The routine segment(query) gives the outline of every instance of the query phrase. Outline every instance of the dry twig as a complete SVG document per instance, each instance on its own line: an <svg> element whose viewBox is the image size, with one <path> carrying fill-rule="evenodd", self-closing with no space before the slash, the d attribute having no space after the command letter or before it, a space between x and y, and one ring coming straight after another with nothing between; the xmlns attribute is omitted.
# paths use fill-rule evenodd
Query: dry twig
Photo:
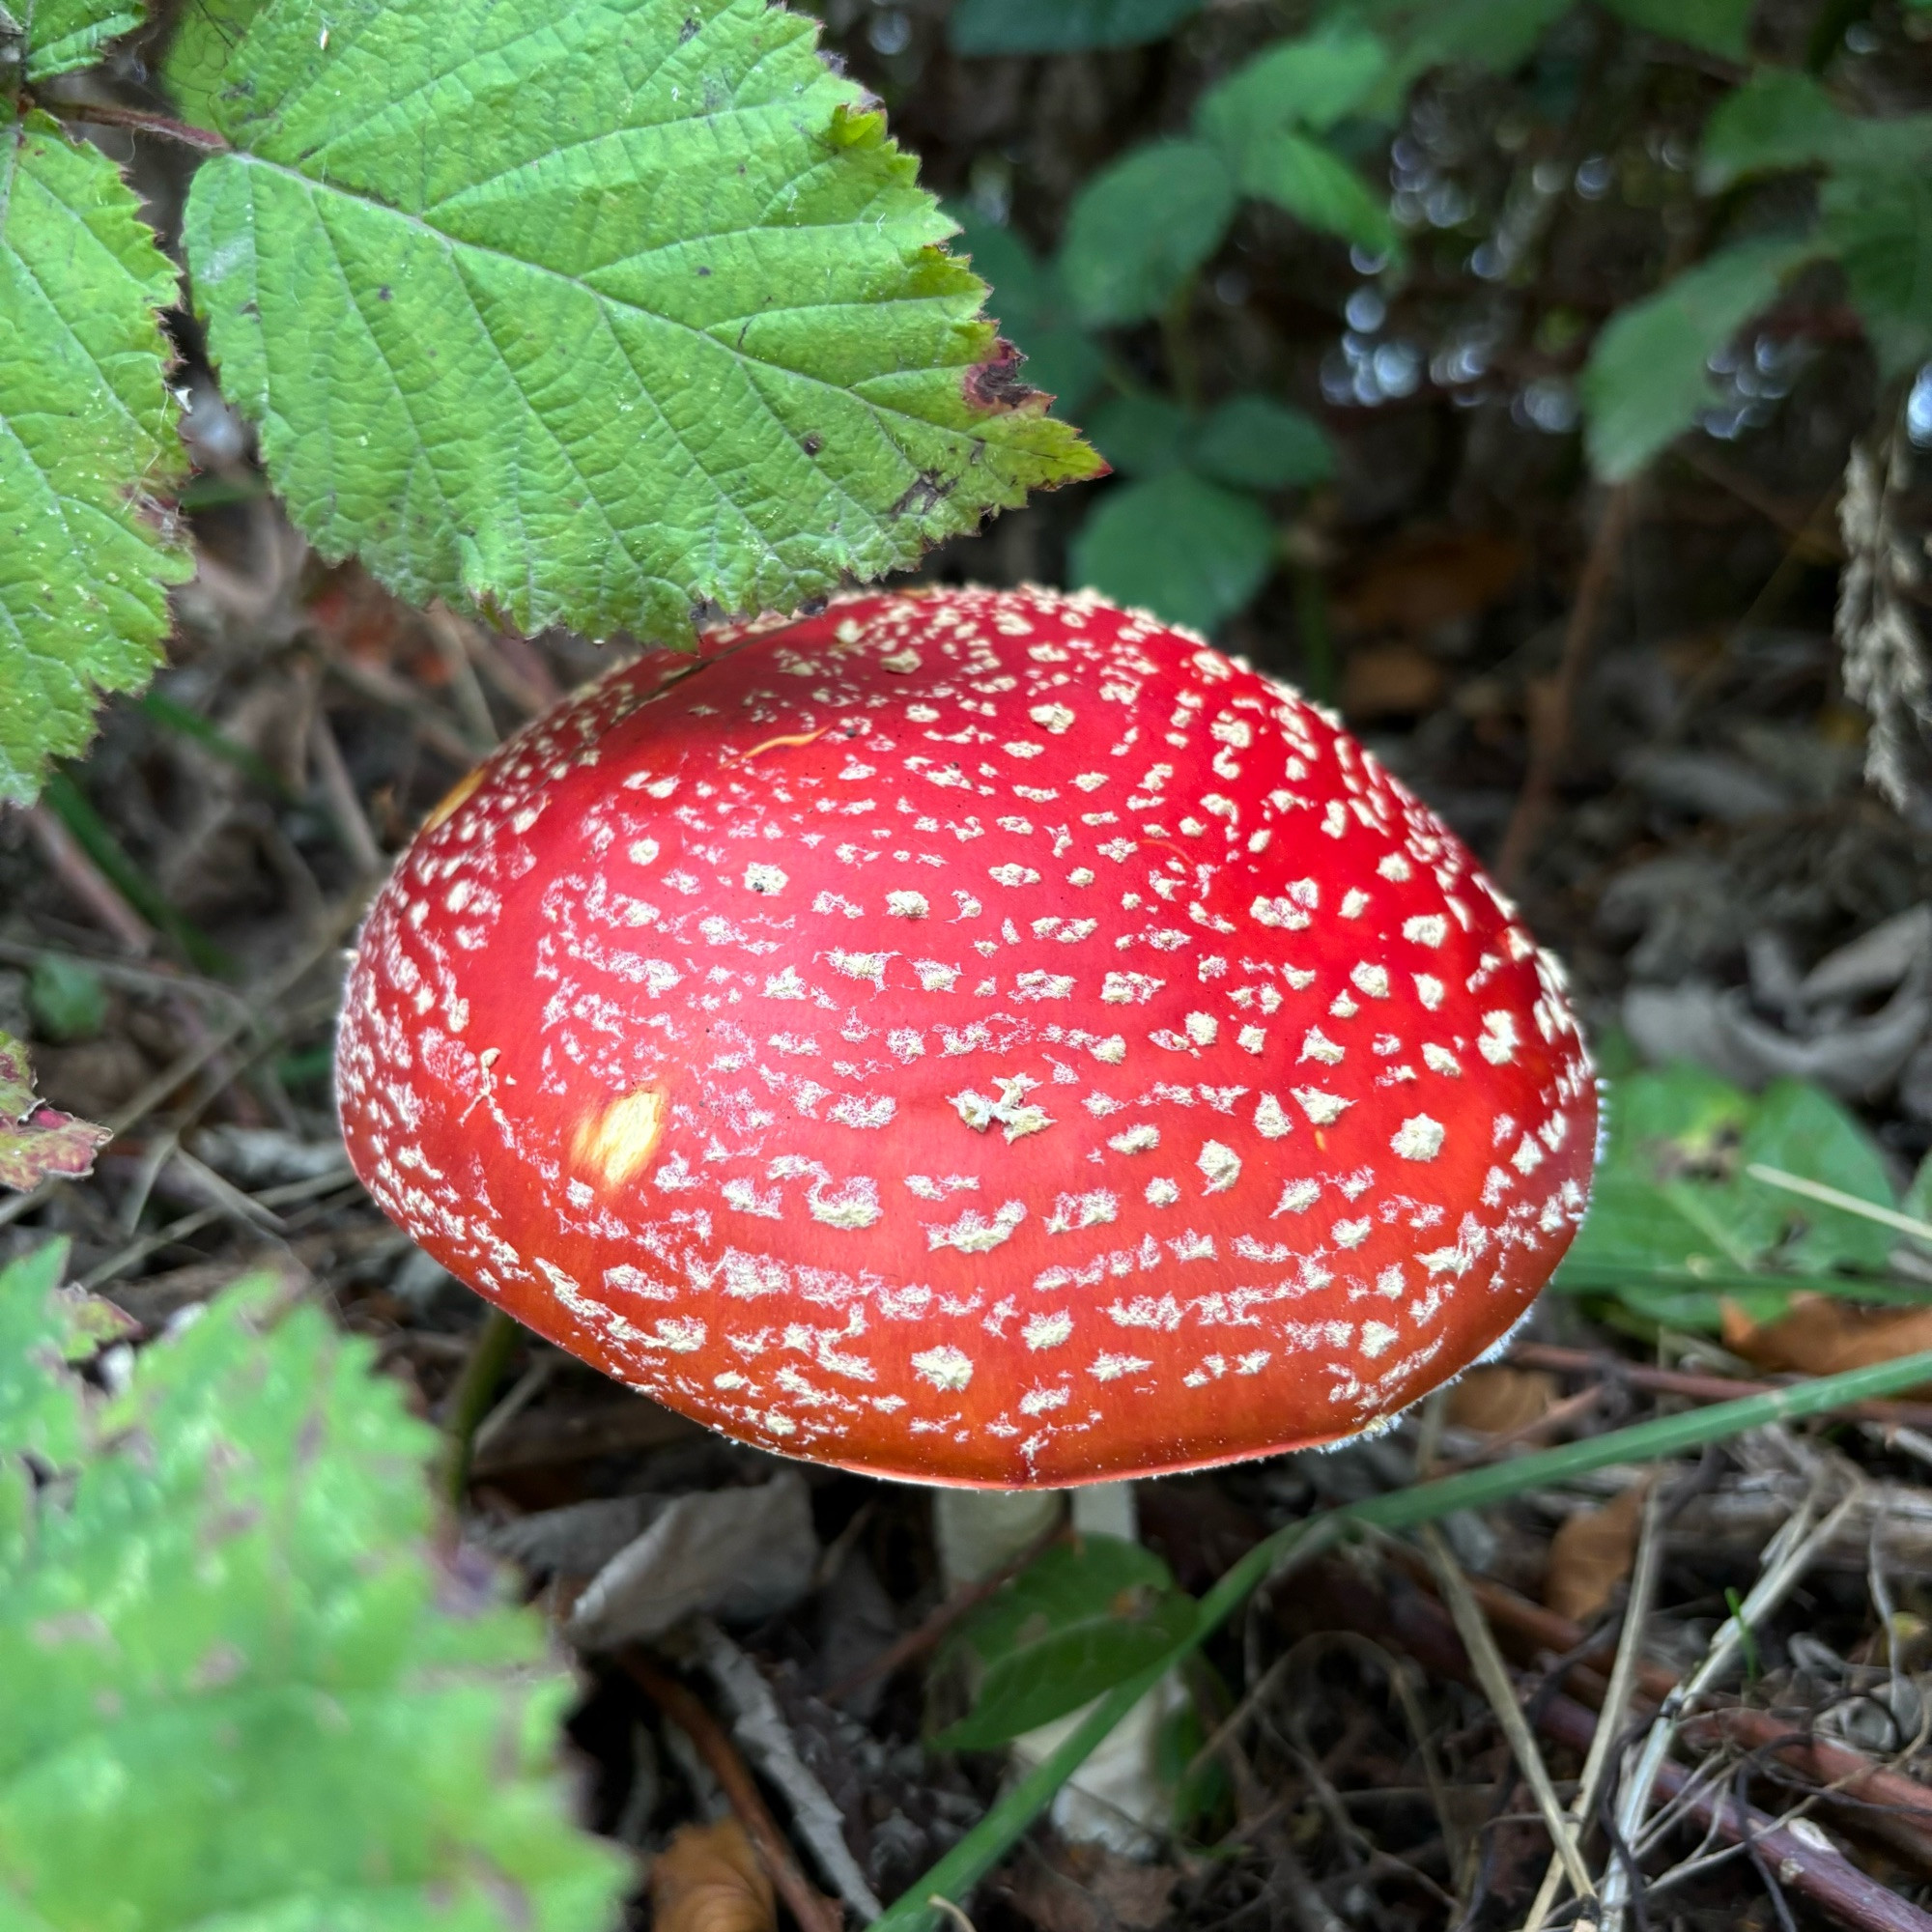
<svg viewBox="0 0 1932 1932"><path fill-rule="evenodd" d="M1425 1527L1422 1537L1448 1607L1470 1660L1479 1685L1489 1698L1574 1889L1581 1898L1590 1899L1595 1889L1577 1845L1576 1830L1561 1804L1505 1664L1463 1573L1439 1531L1433 1524Z"/></svg>
<svg viewBox="0 0 1932 1932"><path fill-rule="evenodd" d="M637 1650L620 1653L620 1665L668 1718L685 1732L702 1762L712 1774L758 1853L801 1932L842 1932L842 1917L837 1904L817 1891L804 1874L746 1765L728 1736L695 1694Z"/></svg>

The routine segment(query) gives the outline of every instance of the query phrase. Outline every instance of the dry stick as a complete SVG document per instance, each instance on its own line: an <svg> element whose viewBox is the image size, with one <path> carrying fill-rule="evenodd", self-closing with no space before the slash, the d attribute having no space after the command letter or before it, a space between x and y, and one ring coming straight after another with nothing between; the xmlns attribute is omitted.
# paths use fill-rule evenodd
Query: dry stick
<svg viewBox="0 0 1932 1932"><path fill-rule="evenodd" d="M1792 554L1801 560L1827 566L1844 561L1844 550L1829 521L1839 492L1835 482L1823 500L1806 514L1794 511L1760 489L1750 477L1698 449L1694 440L1688 439L1676 447L1678 456L1770 523L1789 540Z"/></svg>
<svg viewBox="0 0 1932 1932"><path fill-rule="evenodd" d="M1531 748L1523 784L1504 836L1494 868L1499 884L1513 890L1533 847L1551 800L1569 743L1574 707L1630 516L1634 484L1614 485L1605 498L1592 540L1565 632L1559 667L1546 711L1532 720Z"/></svg>
<svg viewBox="0 0 1932 1932"><path fill-rule="evenodd" d="M514 632L494 633L480 626L470 625L469 637L480 669L526 717L537 718L559 703L565 694L545 660L529 641Z"/></svg>
<svg viewBox="0 0 1932 1932"><path fill-rule="evenodd" d="M1914 1861L1922 1872L1932 1871L1932 1793L1907 1775L1872 1762L1858 1750L1793 1725L1769 1712L1735 1707L1699 1716L1688 1721L1682 1732L1695 1749L1719 1741L1774 1757L1817 1783L1824 1801L1842 1801L1844 1821Z"/></svg>
<svg viewBox="0 0 1932 1932"><path fill-rule="evenodd" d="M1433 1475L1447 1474L1493 1463L1516 1448L1530 1446L1558 1432L1587 1414L1601 1401L1602 1389L1592 1385L1555 1403L1543 1415L1488 1438L1477 1454L1450 1462L1432 1462L1427 1472ZM1418 1454L1418 1471L1422 1465Z"/></svg>
<svg viewBox="0 0 1932 1932"><path fill-rule="evenodd" d="M314 941L270 979L258 999L229 1018L156 1075L122 1108L104 1122L113 1137L123 1134L249 1029L265 1021L270 1009L320 962L360 915L361 899L352 897L335 907ZM44 1203L64 1181L53 1180L0 1205L0 1226L8 1225Z"/></svg>
<svg viewBox="0 0 1932 1932"><path fill-rule="evenodd" d="M479 755L497 743L500 736L471 660L472 628L439 600L429 606L424 614L449 676L452 696L466 729L478 748Z"/></svg>
<svg viewBox="0 0 1932 1932"><path fill-rule="evenodd" d="M353 691L406 717L420 738L463 772L475 765L478 753L456 725L406 680L387 669L356 658L341 648L325 645L322 658L328 671Z"/></svg>
<svg viewBox="0 0 1932 1932"><path fill-rule="evenodd" d="M1932 1918L1857 1867L1817 1833L1801 1833L1750 1806L1741 1806L1726 1789L1691 1789L1696 1774L1668 1759L1659 1767L1655 1790L1668 1803L1682 1801L1688 1821L1736 1846L1750 1838L1782 1884L1855 1932L1932 1932ZM1587 1750L1595 1736L1598 1720L1587 1708L1564 1695L1552 1696L1538 1714L1539 1726L1553 1739L1576 1750Z"/></svg>
<svg viewBox="0 0 1932 1932"><path fill-rule="evenodd" d="M845 1841L842 1814L817 1776L803 1761L775 1693L752 1658L708 1619L699 1619L696 1627L698 1658L731 1710L731 1734L768 1780L785 1796L796 1833L845 1903L867 1924L880 1918L883 1908Z"/></svg>
<svg viewBox="0 0 1932 1932"><path fill-rule="evenodd" d="M381 847L364 812L324 706L318 701L313 708L309 732L310 748L323 793L346 852L362 877L371 878L386 869Z"/></svg>
<svg viewBox="0 0 1932 1932"><path fill-rule="evenodd" d="M1282 1526L1240 1556L1201 1597L1196 1623L1172 1648L1078 1716L1061 1744L996 1799L985 1814L892 1906L879 1923L884 1932L935 1932L933 1895L960 1896L984 1878L1146 1693L1231 1618L1254 1593L1350 1534L1372 1527L1401 1531L1464 1509L1481 1509L1543 1484L1562 1484L1616 1463L1652 1463L1756 1428L1835 1413L1867 1397L1932 1378L1932 1350L1689 1413L1662 1416L1587 1440L1541 1451L1511 1464L1467 1472L1364 1498Z"/></svg>
<svg viewBox="0 0 1932 1932"><path fill-rule="evenodd" d="M30 944L0 939L0 963L31 970L46 958L84 968L108 984L142 993L173 998L185 996L233 1010L245 1009L246 1000L233 987L192 972L158 963L137 965L125 960L105 958L69 947Z"/></svg>
<svg viewBox="0 0 1932 1932"><path fill-rule="evenodd" d="M1684 1715L1735 1662L1751 1629L1765 1620L1802 1579L1859 1497L1856 1485L1814 1527L1805 1514L1794 1519L1769 1548L1760 1577L1739 1608L1714 1634L1702 1662L1664 1700L1636 1757L1635 1769L1617 1804L1617 1833L1634 1858L1650 1806L1651 1794ZM1620 1932L1628 1906L1632 1870L1626 1859L1615 1858L1608 1868L1602 1893L1604 1932Z"/></svg>
<svg viewBox="0 0 1932 1932"><path fill-rule="evenodd" d="M1282 1819L1280 1804L1272 1804L1239 1743L1229 1737L1221 1753L1234 1785L1239 1821L1237 1829L1270 1857L1289 1915L1300 1932L1349 1932L1349 1928L1319 1889L1294 1846L1293 1836Z"/></svg>
<svg viewBox="0 0 1932 1932"><path fill-rule="evenodd" d="M117 1275L163 1248L186 1238L224 1218L224 1210L211 1208L196 1210L141 1238L81 1277L74 1285L81 1292L94 1293ZM288 1183L265 1190L249 1198L267 1209L314 1200L335 1189L356 1185L353 1175L343 1172Z"/></svg>
<svg viewBox="0 0 1932 1932"><path fill-rule="evenodd" d="M1684 1730L1693 1744L1719 1739L1775 1756L1827 1789L1822 1795L1848 1800L1861 1828L1932 1873L1932 1792L1908 1776L1878 1763L1844 1743L1798 1730L1770 1712L1727 1707L1695 1717ZM1492 1627L1514 1634L1538 1649L1560 1656L1574 1654L1588 1635L1582 1628L1490 1578L1474 1577L1470 1586ZM1655 1707L1674 1689L1676 1677L1665 1667L1639 1657L1634 1661L1634 1690ZM1583 1665L1569 1672L1570 1687L1590 1701ZM1403 1561L1405 1570L1419 1577L1427 1575L1424 1565ZM1610 1690L1603 1688L1603 1709L1610 1710ZM1393 1553L1404 1559L1407 1553L1398 1545Z"/></svg>
<svg viewBox="0 0 1932 1932"><path fill-rule="evenodd" d="M1932 1918L1861 1871L1818 1833L1793 1831L1751 1807L1739 1807L1726 1789L1699 1783L1699 1774L1668 1759L1659 1769L1656 1790L1664 1803L1681 1807L1686 1823L1736 1846L1751 1836L1784 1885L1855 1932L1932 1932ZM1434 1675L1466 1681L1471 1673L1469 1662L1444 1607L1421 1593L1407 1598L1398 1624L1391 1606L1363 1593L1348 1605L1350 1628L1394 1639ZM1577 1699L1559 1693L1537 1699L1533 1707L1537 1728L1554 1742L1582 1755L1590 1750L1600 1719ZM1390 1620L1378 1627L1377 1613Z"/></svg>
<svg viewBox="0 0 1932 1932"><path fill-rule="evenodd" d="M1487 1695L1541 1813L1555 1851L1578 1897L1588 1899L1594 1895L1590 1875L1578 1850L1576 1832L1564 1811L1494 1639L1460 1566L1435 1523L1425 1525L1421 1535L1450 1613L1470 1658L1479 1686Z"/></svg>
<svg viewBox="0 0 1932 1932"><path fill-rule="evenodd" d="M634 1649L619 1654L620 1665L670 1719L686 1733L703 1763L715 1777L763 1862L801 1932L842 1932L843 1918L838 1905L815 1890L799 1865L745 1763L724 1729L695 1694Z"/></svg>
<svg viewBox="0 0 1932 1932"><path fill-rule="evenodd" d="M939 1604L921 1623L873 1659L854 1670L820 1694L821 1702L837 1704L875 1678L888 1677L935 1647L961 1619L1037 1559L1067 1533L1065 1521L1055 1520L1011 1559L985 1577L960 1587Z"/></svg>
<svg viewBox="0 0 1932 1932"><path fill-rule="evenodd" d="M1527 1342L1513 1349L1508 1359L1512 1365L1547 1369L1559 1374L1578 1374L1604 1378L1620 1378L1632 1388L1652 1393L1681 1396L1697 1403L1719 1403L1798 1385L1805 1378L1746 1379L1660 1368L1605 1352ZM1841 1413L1849 1418L1886 1426L1932 1430L1932 1405L1885 1399L1846 1405Z"/></svg>
<svg viewBox="0 0 1932 1932"><path fill-rule="evenodd" d="M1638 1677L1645 1631L1661 1572L1663 1544L1660 1489L1653 1483L1645 1496L1636 1553L1617 1654L1571 1814L1579 1835L1589 1828L1610 1749L1622 1726ZM1561 1860L1553 1855L1524 1924L1523 1932L1540 1932L1551 1909L1557 1904L1566 1873Z"/></svg>
<svg viewBox="0 0 1932 1932"><path fill-rule="evenodd" d="M36 805L26 814L28 825L51 869L60 881L113 938L132 953L145 954L154 950L156 933L104 875L60 820L46 807Z"/></svg>

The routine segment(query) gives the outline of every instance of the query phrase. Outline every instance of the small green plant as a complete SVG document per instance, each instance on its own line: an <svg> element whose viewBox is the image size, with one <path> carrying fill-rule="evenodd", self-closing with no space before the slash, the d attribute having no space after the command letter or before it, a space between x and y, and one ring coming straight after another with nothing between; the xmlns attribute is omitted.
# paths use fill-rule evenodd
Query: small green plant
<svg viewBox="0 0 1932 1932"><path fill-rule="evenodd" d="M899 1896L876 1923L881 1932L938 1932L948 1901L957 1902L998 1865L1063 1787L1160 1678L1181 1665L1243 1605L1254 1591L1366 1527L1394 1533L1439 1521L1458 1511L1489 1508L1534 1489L1568 1482L1598 1469L1668 1458L1775 1423L1788 1423L1921 1384L1932 1377L1932 1350L1647 1422L1458 1474L1414 1484L1291 1522L1264 1539L1230 1568L1200 1600L1192 1623L1166 1651L1106 1691L1041 1761L1012 1784L961 1840Z"/></svg>
<svg viewBox="0 0 1932 1932"><path fill-rule="evenodd" d="M1691 174L1666 184L1677 232L1697 237L1693 259L1657 262L1651 289L1597 326L1576 385L1589 462L1609 482L1633 477L1715 402L1713 361L1808 268L1832 265L1887 382L1881 420L1932 346L1932 114L1881 119L1857 111L1825 73L1848 16L1822 7L1805 69L1755 61L1751 0L1608 0L1593 14L1563 0L1330 0L1304 30L1261 48L1199 95L1184 128L1133 147L1088 179L1073 199L1057 254L1044 263L975 227L968 240L1011 335L1076 409L1104 382L1121 401L1093 417L1096 442L1134 482L1098 499L1071 553L1081 581L1210 629L1240 609L1284 555L1281 492L1319 482L1326 469L1306 455L1320 433L1304 421L1287 441L1259 432L1250 446L1276 455L1264 471L1236 479L1173 461L1157 479L1139 457L1149 358L1119 354L1120 330L1159 323L1172 410L1193 421L1203 412L1183 321L1246 204L1281 210L1309 234L1351 244L1357 269L1374 277L1378 314L1417 268L1480 287L1521 281L1523 269L1499 259L1479 268L1474 210L1434 238L1423 215L1371 178L1420 84L1442 72L1507 74L1537 61L1556 93L1571 92L1579 16L1597 20L1601 55L1617 37L1658 74L1689 63L1722 80ZM1051 10L1004 0L963 0L951 18L954 48L972 54L1043 52L1155 40L1175 31L1198 7L1099 0ZM1584 318L1550 316L1545 327L1585 334ZM1816 302L1792 327L1833 327ZM1111 417L1122 406L1136 412L1132 428Z"/></svg>
<svg viewBox="0 0 1932 1932"><path fill-rule="evenodd" d="M548 1660L538 1620L449 1570L432 1549L433 1508L424 1476L434 1433L407 1415L397 1387L370 1375L371 1350L260 1278L241 1283L98 1384L73 1372L126 1325L109 1306L59 1286L64 1247L54 1243L0 1271L0 1886L13 1924L150 1932L188 1924L523 1927L587 1932L614 1923L626 1861L569 1823L554 1758L570 1679Z"/></svg>
<svg viewBox="0 0 1932 1932"><path fill-rule="evenodd" d="M759 0L454 0L403 9L369 0L197 0L185 10L162 76L188 123L131 117L200 154L181 238L192 298L229 399L258 427L263 459L297 524L327 557L355 554L405 598L444 598L504 624L685 642L707 613L788 610L853 578L876 578L1039 486L1094 473L1097 459L1026 389L980 311L984 285L942 246L952 228L861 91L819 60L814 22ZM85 746L96 695L145 684L168 629L167 592L191 567L174 504L184 477L159 314L178 300L179 279L112 160L60 125L86 111L66 82L142 17L116 0L44 0L17 13L0 8L0 802L31 799L50 759Z"/></svg>
<svg viewBox="0 0 1932 1932"><path fill-rule="evenodd" d="M971 1712L934 1740L941 1748L990 1749L1070 1712L1137 1672L1172 1648L1191 1629L1197 1608L1194 1599L1178 1590L1164 1561L1138 1542L1103 1535L1088 1535L1049 1549L971 1614L957 1631L956 1647L974 1656L983 1670Z"/></svg>
<svg viewBox="0 0 1932 1932"><path fill-rule="evenodd" d="M1755 1321L1776 1319L1798 1289L1877 1298L1932 1298L1932 1288L1890 1279L1888 1267L1902 1235L1894 1223L1802 1194L1761 1176L1789 1175L1889 1215L1921 1216L1932 1194L1932 1159L1923 1165L1904 1202L1896 1201L1884 1157L1864 1128L1833 1097L1809 1083L1781 1079L1754 1096L1698 1066L1679 1065L1632 1073L1611 1083L1606 1098L1607 1141L1585 1223L1551 1285L1555 1291L1607 1297L1649 1323L1716 1331L1728 1299Z"/></svg>

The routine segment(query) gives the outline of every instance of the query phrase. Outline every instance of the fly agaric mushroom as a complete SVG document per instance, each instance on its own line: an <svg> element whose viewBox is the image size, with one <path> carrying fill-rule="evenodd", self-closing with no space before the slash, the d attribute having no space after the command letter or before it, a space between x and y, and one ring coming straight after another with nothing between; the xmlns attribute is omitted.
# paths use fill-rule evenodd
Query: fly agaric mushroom
<svg viewBox="0 0 1932 1932"><path fill-rule="evenodd" d="M1323 713L1195 638L1095 598L1023 588L855 596L807 619L715 630L695 658L661 649L604 678L501 749L438 807L379 897L361 935L340 1026L337 1086L349 1152L375 1200L443 1265L535 1331L675 1409L761 1448L887 1476L963 1486L1049 1487L1178 1470L1342 1440L1374 1429L1504 1339L1560 1258L1583 1212L1595 1133L1595 1084L1559 976L1454 837Z"/></svg>

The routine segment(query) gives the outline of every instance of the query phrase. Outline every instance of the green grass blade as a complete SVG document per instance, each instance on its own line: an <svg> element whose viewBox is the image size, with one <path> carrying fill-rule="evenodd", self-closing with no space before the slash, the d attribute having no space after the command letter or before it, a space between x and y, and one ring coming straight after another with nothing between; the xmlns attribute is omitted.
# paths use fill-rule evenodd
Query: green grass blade
<svg viewBox="0 0 1932 1932"><path fill-rule="evenodd" d="M1280 1564L1309 1557L1359 1527L1408 1529L1463 1510L1491 1506L1530 1488L1561 1483L1616 1463L1658 1461L1773 1423L1794 1421L1932 1381L1932 1350L1651 1422L1380 1495L1289 1525L1257 1545L1203 1597L1195 1629L1164 1657L1106 1695L1057 1749L1005 1794L965 1837L886 1911L872 1932L934 1932L943 1915L932 1900L960 1900L995 1866L1142 1695L1211 1634Z"/></svg>

